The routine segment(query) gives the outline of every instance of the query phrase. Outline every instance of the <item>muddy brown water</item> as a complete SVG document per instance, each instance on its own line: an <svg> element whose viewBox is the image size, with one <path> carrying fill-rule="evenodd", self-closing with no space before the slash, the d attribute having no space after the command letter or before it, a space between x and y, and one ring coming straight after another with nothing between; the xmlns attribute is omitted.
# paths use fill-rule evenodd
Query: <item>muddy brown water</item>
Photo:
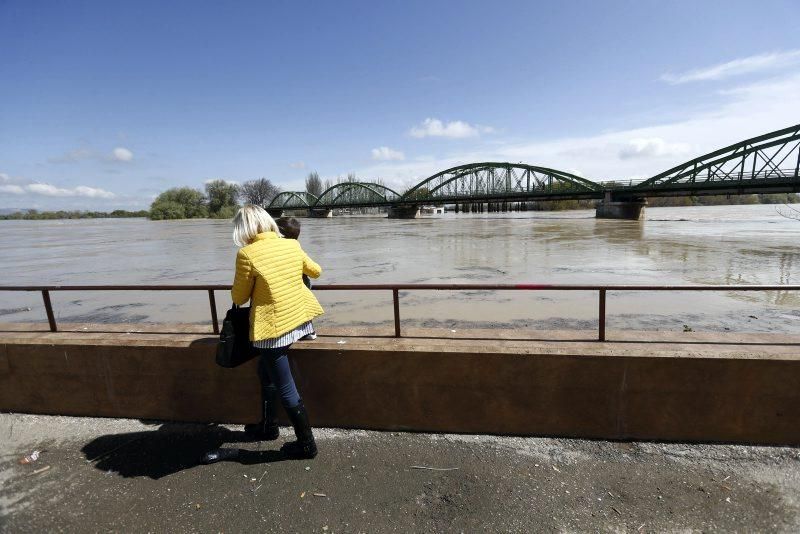
<svg viewBox="0 0 800 534"><path fill-rule="evenodd" d="M482 214L445 214L413 220L391 220L375 216L302 219L301 244L325 269L319 283L520 283L549 284L798 284L798 236L800 222L779 216L775 205L649 208L646 221L597 220L590 211ZM45 284L150 284L231 283L235 253L229 220L153 221L139 219L61 221L0 221L0 285ZM631 329L800 332L800 292L781 291L752 293L659 293L613 292L608 295L608 329ZM597 292L568 292L410 291L401 293L402 324L448 328L591 329L597 325ZM206 293L167 292L53 293L56 317L59 322L202 322L210 320ZM316 293L327 313L317 321L318 327L346 325L392 326L391 292L321 292ZM46 320L40 294L0 293L0 323ZM217 293L220 315L229 305L228 295Z"/></svg>

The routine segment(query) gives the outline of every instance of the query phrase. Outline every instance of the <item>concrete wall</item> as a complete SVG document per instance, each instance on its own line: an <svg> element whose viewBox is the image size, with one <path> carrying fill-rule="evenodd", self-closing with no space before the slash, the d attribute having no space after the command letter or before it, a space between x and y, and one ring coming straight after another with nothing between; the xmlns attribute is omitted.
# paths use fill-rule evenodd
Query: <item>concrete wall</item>
<svg viewBox="0 0 800 534"><path fill-rule="evenodd" d="M415 206L389 206L388 211L387 217L391 219L414 219L420 216L420 210L419 206L413 205Z"/></svg>
<svg viewBox="0 0 800 534"><path fill-rule="evenodd" d="M605 200L596 207L596 218L636 220L643 220L645 216L646 201L636 201L616 202Z"/></svg>
<svg viewBox="0 0 800 534"><path fill-rule="evenodd" d="M800 445L800 360L795 356L767 357L710 357L616 356L600 350L593 356L584 351L536 351L536 343L501 346L497 342L451 341L442 346L420 340L412 346L384 337L342 344L321 338L320 342L296 344L292 351L297 381L314 425L353 428L565 436L592 438L720 441ZM244 423L258 419L258 386L254 360L232 371L214 365L215 339L207 336L139 337L127 334L106 334L87 339L79 334L43 334L35 336L0 336L0 410L33 413L125 417L169 420Z"/></svg>
<svg viewBox="0 0 800 534"><path fill-rule="evenodd" d="M312 218L329 218L333 217L333 210L327 209L308 209L308 216Z"/></svg>

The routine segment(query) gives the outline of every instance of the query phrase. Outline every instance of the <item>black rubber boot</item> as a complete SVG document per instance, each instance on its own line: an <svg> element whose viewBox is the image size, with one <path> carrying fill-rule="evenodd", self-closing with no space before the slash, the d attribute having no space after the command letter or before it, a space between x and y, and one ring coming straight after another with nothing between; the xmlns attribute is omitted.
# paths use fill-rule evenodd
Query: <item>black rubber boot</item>
<svg viewBox="0 0 800 534"><path fill-rule="evenodd" d="M290 458L299 459L313 459L317 454L317 449L312 431L305 408L301 400L297 406L285 409L293 426L297 440L284 444L281 449L284 454Z"/></svg>
<svg viewBox="0 0 800 534"><path fill-rule="evenodd" d="M279 438L279 429L277 421L276 405L277 397L277 388L272 384L262 389L262 420L258 423L244 425L245 434L251 439L261 441L271 441Z"/></svg>
<svg viewBox="0 0 800 534"><path fill-rule="evenodd" d="M215 449L204 454L202 458L202 463L207 464L215 463L221 461L233 459L238 457L240 451L239 449L223 448Z"/></svg>

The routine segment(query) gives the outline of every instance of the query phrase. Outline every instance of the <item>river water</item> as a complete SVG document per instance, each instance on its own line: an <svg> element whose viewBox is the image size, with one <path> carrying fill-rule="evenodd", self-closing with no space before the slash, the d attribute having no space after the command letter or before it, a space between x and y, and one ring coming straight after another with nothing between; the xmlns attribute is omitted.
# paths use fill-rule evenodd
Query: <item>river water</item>
<svg viewBox="0 0 800 534"><path fill-rule="evenodd" d="M597 220L591 211L435 215L413 220L390 220L378 217L338 217L330 219L302 219L301 245L325 269L319 283L521 283L550 284L799 284L798 237L800 222L780 216L772 205L648 208L646 221ZM150 221L141 219L53 221L0 221L0 285L231 283L235 254L229 220ZM683 330L685 325L695 330L800 332L800 292L704 293L651 293L613 292L608 295L608 329ZM597 293L576 292L412 292L401 292L402 324L448 328L591 329L597 325ZM201 322L210 320L206 293L116 292L110 293L53 293L56 318L63 322ZM343 325L392 327L391 292L321 292L316 293L327 313L317 321L318 328ZM0 293L0 322L43 321L45 317L39 293ZM217 292L220 315L229 305L228 294Z"/></svg>

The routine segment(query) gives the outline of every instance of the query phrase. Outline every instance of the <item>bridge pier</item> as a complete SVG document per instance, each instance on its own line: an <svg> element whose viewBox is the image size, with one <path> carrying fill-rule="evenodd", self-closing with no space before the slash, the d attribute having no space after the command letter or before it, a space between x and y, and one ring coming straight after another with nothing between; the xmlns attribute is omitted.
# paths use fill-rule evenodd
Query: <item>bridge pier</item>
<svg viewBox="0 0 800 534"><path fill-rule="evenodd" d="M269 215L275 219L282 217L283 213L283 209L281 208L265 208L265 209Z"/></svg>
<svg viewBox="0 0 800 534"><path fill-rule="evenodd" d="M646 199L634 199L622 201L614 201L610 192L607 192L604 198L596 209L596 218L635 220L642 220L645 216Z"/></svg>
<svg viewBox="0 0 800 534"><path fill-rule="evenodd" d="M329 209L308 209L308 217L313 218L333 218L333 210Z"/></svg>
<svg viewBox="0 0 800 534"><path fill-rule="evenodd" d="M393 219L414 219L418 217L420 212L419 206L415 205L405 206L390 206L388 209L388 218Z"/></svg>

